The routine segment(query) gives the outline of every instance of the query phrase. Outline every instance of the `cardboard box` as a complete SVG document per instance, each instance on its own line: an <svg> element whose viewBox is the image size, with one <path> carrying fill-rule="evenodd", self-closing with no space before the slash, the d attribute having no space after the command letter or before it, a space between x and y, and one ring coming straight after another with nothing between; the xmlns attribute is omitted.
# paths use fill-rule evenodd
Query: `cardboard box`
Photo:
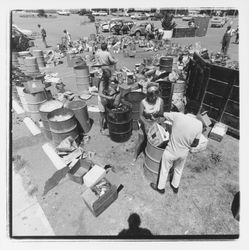
<svg viewBox="0 0 249 250"><path fill-rule="evenodd" d="M169 133L160 125L156 123L155 124L154 123L150 129L149 129L147 137L148 137L148 139L152 145L157 147L158 146L162 144L162 143L167 141L168 139L169 141Z"/></svg>
<svg viewBox="0 0 249 250"><path fill-rule="evenodd" d="M222 140L227 131L228 127L228 126L222 123L218 122L219 123L216 123L212 129L209 134L209 138L210 138L219 142Z"/></svg>
<svg viewBox="0 0 249 250"><path fill-rule="evenodd" d="M92 187L94 185L99 181L105 176L106 172L103 168L97 165L94 165L83 177L84 184L88 187Z"/></svg>
<svg viewBox="0 0 249 250"><path fill-rule="evenodd" d="M72 167L68 173L69 179L77 183L82 185L84 183L83 178L84 175L89 171L92 166L92 162L87 161L83 159L79 159L76 164Z"/></svg>
<svg viewBox="0 0 249 250"><path fill-rule="evenodd" d="M198 119L203 123L205 127L209 127L212 123L210 119L207 114L207 111L206 111L202 113L197 115L196 118L197 116L197 120Z"/></svg>
<svg viewBox="0 0 249 250"><path fill-rule="evenodd" d="M120 186L120 182L118 176L114 173L112 171L108 171L110 172L106 173L105 177L103 178L97 183L93 186L87 189L82 195L82 197L85 203L90 210L94 215L96 217L98 216L108 207L117 199L118 195L118 187ZM109 188L105 193L100 196L95 193L94 190L96 186L99 182L103 182L102 181L109 183Z"/></svg>

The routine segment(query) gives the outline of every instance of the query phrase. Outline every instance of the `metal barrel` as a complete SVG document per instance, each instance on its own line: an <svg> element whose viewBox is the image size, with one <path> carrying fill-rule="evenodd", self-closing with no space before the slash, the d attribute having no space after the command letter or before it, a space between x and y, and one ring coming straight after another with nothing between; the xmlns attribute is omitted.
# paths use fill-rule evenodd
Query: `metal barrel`
<svg viewBox="0 0 249 250"><path fill-rule="evenodd" d="M128 104L124 104L123 109L113 109L107 108L107 119L109 130L110 137L112 141L119 142L123 142L128 141L132 133L132 108L131 104L127 103Z"/></svg>
<svg viewBox="0 0 249 250"><path fill-rule="evenodd" d="M12 52L12 57L11 61L13 69L14 68L18 68L19 67L18 56L18 52Z"/></svg>
<svg viewBox="0 0 249 250"><path fill-rule="evenodd" d="M132 107L132 112L133 124L133 128L134 130L138 130L139 129L138 122L140 115L139 116L140 103L145 97L146 95L144 93L140 92L131 92L126 94L125 93L124 100L126 101L130 103L131 103Z"/></svg>
<svg viewBox="0 0 249 250"><path fill-rule="evenodd" d="M49 122L50 131L51 131L53 141L55 145L61 144L59 143L69 136L72 136L75 140L78 138L79 134L77 123L74 113L72 110L65 108L60 108L48 113L47 117Z"/></svg>
<svg viewBox="0 0 249 250"><path fill-rule="evenodd" d="M37 63L39 68L44 68L46 66L45 63L44 55L42 50L33 50L32 55L33 53L33 56L37 59Z"/></svg>
<svg viewBox="0 0 249 250"><path fill-rule="evenodd" d="M160 94L162 99L163 99L164 103L164 110L165 112L169 112L171 109L172 96L173 90L173 84L169 81L159 81Z"/></svg>
<svg viewBox="0 0 249 250"><path fill-rule="evenodd" d="M41 105L39 109L41 120L43 124L43 128L42 130L47 139L52 140L52 136L49 125L48 116L47 118L48 114L49 113L55 110L63 107L63 103L59 101L55 100L49 100L51 101L47 101Z"/></svg>
<svg viewBox="0 0 249 250"><path fill-rule="evenodd" d="M30 52L28 51L20 51L22 52L18 52L19 57L18 58L19 68L20 66L21 72L22 70L25 74L26 70L24 61L25 57L31 56Z"/></svg>
<svg viewBox="0 0 249 250"><path fill-rule="evenodd" d="M80 65L81 66L76 66L74 67L74 71L76 78L76 85L79 92L80 93L88 92L90 84L90 79L89 68L88 66Z"/></svg>
<svg viewBox="0 0 249 250"><path fill-rule="evenodd" d="M28 110L28 112L32 119L36 122L38 122L41 118L39 110L40 106L48 100L52 98L52 95L50 91L48 90L41 91L36 93L30 93L25 87L23 91L24 95L24 98L26 102Z"/></svg>
<svg viewBox="0 0 249 250"><path fill-rule="evenodd" d="M144 165L143 163L144 169L144 174L146 178L150 181L154 183L158 182L157 181L159 170L161 160L164 149L157 147L153 146L148 139L147 144L145 150Z"/></svg>
<svg viewBox="0 0 249 250"><path fill-rule="evenodd" d="M26 87L18 86L16 84L17 95L18 93L19 98L23 108L25 111L26 112L28 112L28 105L24 95L24 92L23 92L25 88Z"/></svg>
<svg viewBox="0 0 249 250"><path fill-rule="evenodd" d="M160 58L159 65L161 69L166 71L167 72L172 72L173 62L173 57L168 56L164 56Z"/></svg>
<svg viewBox="0 0 249 250"><path fill-rule="evenodd" d="M26 74L29 75L35 75L40 73L37 61L38 60L34 57L25 57L24 61Z"/></svg>
<svg viewBox="0 0 249 250"><path fill-rule="evenodd" d="M74 112L75 116L79 123L81 127L85 134L89 132L91 128L91 124L88 113L87 106L86 102L79 100L75 100L77 101L73 101L68 104L67 108L71 109Z"/></svg>

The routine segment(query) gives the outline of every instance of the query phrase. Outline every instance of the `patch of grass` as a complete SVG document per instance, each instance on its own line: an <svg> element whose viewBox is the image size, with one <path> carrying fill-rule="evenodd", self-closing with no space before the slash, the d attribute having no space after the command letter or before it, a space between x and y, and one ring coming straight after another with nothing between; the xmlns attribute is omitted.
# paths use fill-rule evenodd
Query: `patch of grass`
<svg viewBox="0 0 249 250"><path fill-rule="evenodd" d="M210 158L209 158L212 164L216 166L221 162L222 162L222 154L220 152L216 153L212 152L214 153L211 153Z"/></svg>

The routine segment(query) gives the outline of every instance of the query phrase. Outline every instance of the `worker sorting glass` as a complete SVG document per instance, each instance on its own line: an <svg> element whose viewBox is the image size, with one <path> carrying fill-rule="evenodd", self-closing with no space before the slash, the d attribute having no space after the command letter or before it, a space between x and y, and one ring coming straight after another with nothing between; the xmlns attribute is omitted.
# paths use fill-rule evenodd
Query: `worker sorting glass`
<svg viewBox="0 0 249 250"><path fill-rule="evenodd" d="M144 142L146 142L147 136L147 134L150 128L153 124L157 122L160 123L161 119L162 119L164 110L163 109L164 104L163 99L159 96L160 94L159 84L152 82L154 83L149 83L147 86L147 93L145 98L141 101L140 106L140 119L139 121L140 125L139 134L138 140L135 147L134 158L135 161L137 157L143 149L144 145Z"/></svg>
<svg viewBox="0 0 249 250"><path fill-rule="evenodd" d="M100 132L104 135L108 135L108 131L104 130L107 128L107 122L106 115L107 107L112 108L119 106L120 102L120 98L121 96L118 85L118 82L115 75L113 75L110 69L106 68L107 69L103 69L103 72L101 80L99 84L98 101L98 105L100 112Z"/></svg>

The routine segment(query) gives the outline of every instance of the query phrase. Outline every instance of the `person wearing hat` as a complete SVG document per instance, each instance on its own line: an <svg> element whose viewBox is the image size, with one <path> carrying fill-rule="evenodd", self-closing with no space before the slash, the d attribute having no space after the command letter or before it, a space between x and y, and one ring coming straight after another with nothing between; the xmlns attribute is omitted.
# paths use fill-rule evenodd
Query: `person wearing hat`
<svg viewBox="0 0 249 250"><path fill-rule="evenodd" d="M224 55L227 55L228 48L230 43L230 40L233 34L233 31L231 25L227 26L227 29L224 35L223 34L222 42L222 46L221 50Z"/></svg>
<svg viewBox="0 0 249 250"><path fill-rule="evenodd" d="M160 119L163 115L163 107L164 103L162 98L160 97L159 96L159 84L157 83L149 83L147 86L147 93L145 98L141 101L139 113L140 113L140 117L139 124L140 122L139 137L135 147L134 158L135 161L137 157L142 150L141 148L144 143L146 140L147 134L150 128L154 123L159 122L160 122Z"/></svg>
<svg viewBox="0 0 249 250"><path fill-rule="evenodd" d="M153 183L150 184L151 188L161 194L165 192L166 183L169 171L173 166L173 173L170 177L170 186L173 190L174 193L178 193L180 181L184 167L189 151L191 147L196 147L202 134L203 126L202 122L196 118L196 114L198 113L199 109L199 104L195 101L191 101L186 104L185 110L186 114L175 112L165 112L164 117L168 120L172 122L172 129L169 142L163 153L161 162L161 166L159 172L157 184Z"/></svg>
<svg viewBox="0 0 249 250"><path fill-rule="evenodd" d="M146 77L150 77L150 80L154 82L158 80L160 80L165 78L171 73L169 72L168 72L167 68L169 67L165 66L165 57L161 57L159 61L159 69L153 68L155 69L152 69L146 72L145 75Z"/></svg>

